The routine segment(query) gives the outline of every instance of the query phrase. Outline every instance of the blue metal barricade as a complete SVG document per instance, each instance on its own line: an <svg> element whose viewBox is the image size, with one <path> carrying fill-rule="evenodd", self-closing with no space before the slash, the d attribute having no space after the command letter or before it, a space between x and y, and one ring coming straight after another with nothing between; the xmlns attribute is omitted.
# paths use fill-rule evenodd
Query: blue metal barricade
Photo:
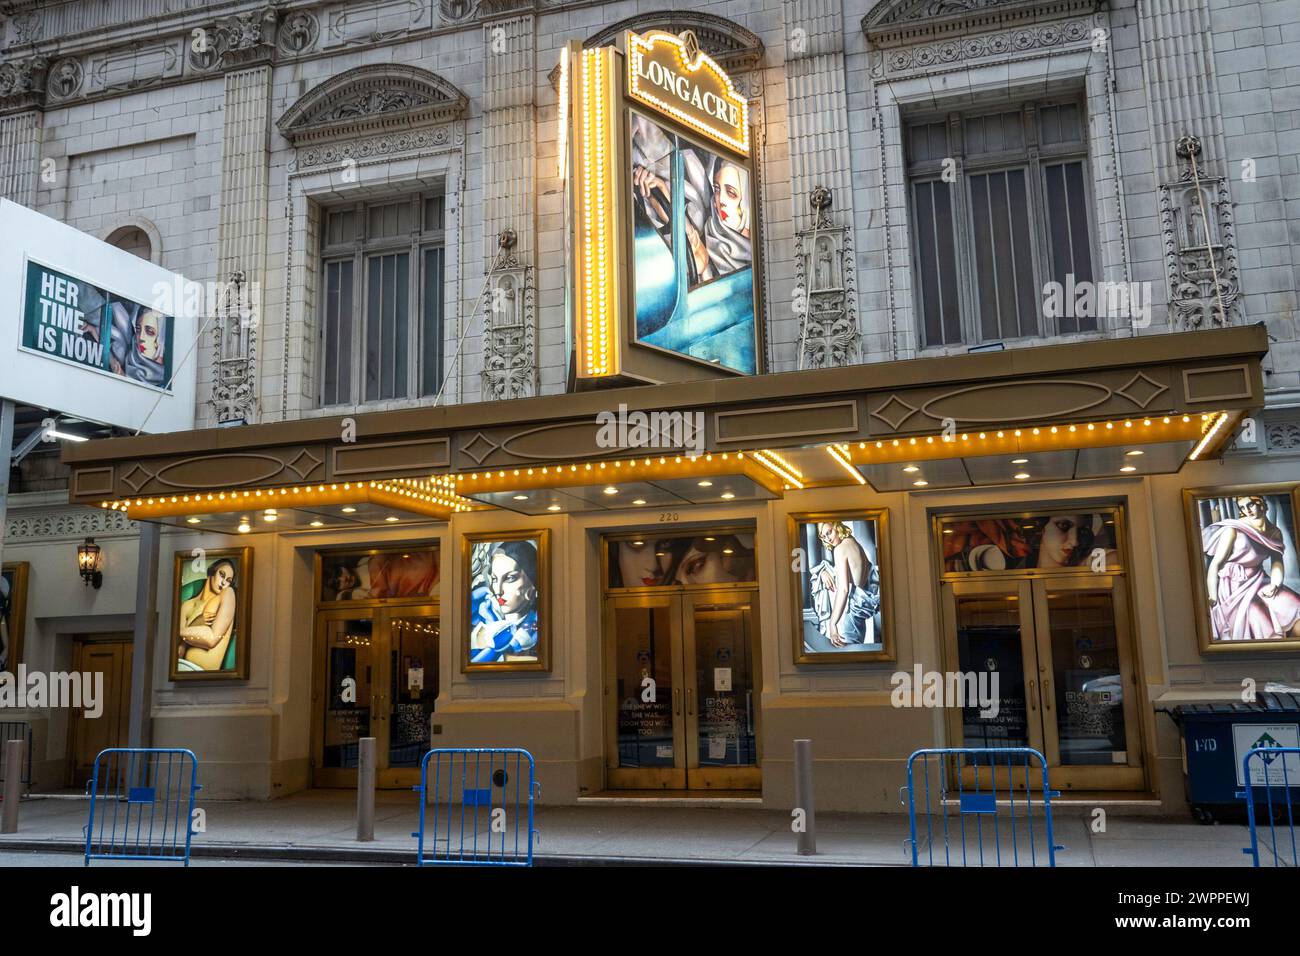
<svg viewBox="0 0 1300 956"><path fill-rule="evenodd" d="M95 760L91 782L89 819L85 831L85 865L93 859L182 862L189 866L195 798L197 791L197 759L191 750L177 748L114 748L101 751Z"/></svg>
<svg viewBox="0 0 1300 956"><path fill-rule="evenodd" d="M946 748L917 750L909 757L907 769L906 801L909 817L912 866L1056 866L1056 851L1066 849L1055 843L1050 800L1060 794L1050 789L1044 756L1033 748ZM925 818L918 828L918 816Z"/></svg>
<svg viewBox="0 0 1300 956"><path fill-rule="evenodd" d="M534 803L538 788L533 757L525 750L514 748L471 748L467 749L437 749L426 752L421 763L421 783L415 789L420 796L419 830L411 835L418 840L417 865L467 865L532 866L535 836Z"/></svg>
<svg viewBox="0 0 1300 956"><path fill-rule="evenodd" d="M1251 856L1255 868L1267 864L1267 857L1261 862L1261 846L1271 854L1272 866L1300 866L1300 855L1297 851L1296 818L1300 811L1300 748L1269 747L1251 749L1242 760L1244 796L1246 802L1251 844L1244 852ZM1268 826L1262 842L1259 831L1262 822Z"/></svg>
<svg viewBox="0 0 1300 956"><path fill-rule="evenodd" d="M7 741L15 739L23 739L25 743L24 765L18 768L24 792L30 792L33 744L32 729L26 721L0 721L0 785L2 785L11 769L7 765L5 754Z"/></svg>

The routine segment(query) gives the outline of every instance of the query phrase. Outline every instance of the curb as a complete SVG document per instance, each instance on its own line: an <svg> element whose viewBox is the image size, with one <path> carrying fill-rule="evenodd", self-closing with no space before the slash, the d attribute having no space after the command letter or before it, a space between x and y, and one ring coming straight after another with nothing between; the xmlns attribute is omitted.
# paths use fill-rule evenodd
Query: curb
<svg viewBox="0 0 1300 956"><path fill-rule="evenodd" d="M415 866L415 849L378 848L204 843L192 845L191 857L212 859L377 864ZM534 853L535 866L546 867L618 866L623 867L827 867L858 868L892 865L803 859L781 860L749 860L666 857L642 858L615 856ZM0 852L34 852L84 854L84 841L61 839L0 841Z"/></svg>

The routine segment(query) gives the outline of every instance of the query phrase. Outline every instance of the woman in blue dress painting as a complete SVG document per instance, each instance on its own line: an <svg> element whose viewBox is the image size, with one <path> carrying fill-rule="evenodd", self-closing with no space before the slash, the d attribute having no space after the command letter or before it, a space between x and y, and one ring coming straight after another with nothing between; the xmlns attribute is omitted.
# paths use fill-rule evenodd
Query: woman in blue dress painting
<svg viewBox="0 0 1300 956"><path fill-rule="evenodd" d="M471 599L470 660L474 663L491 663L522 659L535 661L538 638L538 557L535 543L526 539L489 544L486 566L476 579L487 582L474 588Z"/></svg>

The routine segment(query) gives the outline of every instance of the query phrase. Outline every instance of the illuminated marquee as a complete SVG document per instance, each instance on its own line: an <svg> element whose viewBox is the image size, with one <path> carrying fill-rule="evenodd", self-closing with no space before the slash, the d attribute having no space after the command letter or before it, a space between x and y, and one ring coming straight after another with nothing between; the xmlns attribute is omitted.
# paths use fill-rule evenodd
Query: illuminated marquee
<svg viewBox="0 0 1300 956"><path fill-rule="evenodd" d="M694 34L688 31L679 37L659 30L640 36L629 32L626 36L628 97L666 113L694 130L745 155L749 153L748 102L736 91L730 79L717 63L700 49Z"/></svg>
<svg viewBox="0 0 1300 956"><path fill-rule="evenodd" d="M748 104L716 62L700 50L693 33L678 36L658 31L625 37L626 54L612 47L583 48L575 42L565 47L559 69L559 170L566 187L568 351L573 386L692 380L760 371L755 298L757 236L755 182L749 158Z"/></svg>

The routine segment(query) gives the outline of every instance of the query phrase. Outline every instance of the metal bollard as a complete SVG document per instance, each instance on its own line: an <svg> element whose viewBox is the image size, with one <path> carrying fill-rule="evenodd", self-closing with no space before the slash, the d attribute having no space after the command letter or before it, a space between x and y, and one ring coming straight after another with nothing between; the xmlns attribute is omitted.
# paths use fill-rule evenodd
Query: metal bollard
<svg viewBox="0 0 1300 956"><path fill-rule="evenodd" d="M364 737L359 739L358 763L357 842L374 841L374 826L376 771L376 761L375 757L376 737Z"/></svg>
<svg viewBox="0 0 1300 956"><path fill-rule="evenodd" d="M7 769L4 781L3 798L3 807L0 813L0 833L7 834L18 832L18 815L24 763L25 740L17 738L5 741L4 763Z"/></svg>
<svg viewBox="0 0 1300 956"><path fill-rule="evenodd" d="M812 855L816 853L815 836L815 818L812 773L812 750L811 741L807 739L795 739L794 744L795 792L796 808L803 811L803 829L797 833L798 839L797 843L799 855Z"/></svg>

